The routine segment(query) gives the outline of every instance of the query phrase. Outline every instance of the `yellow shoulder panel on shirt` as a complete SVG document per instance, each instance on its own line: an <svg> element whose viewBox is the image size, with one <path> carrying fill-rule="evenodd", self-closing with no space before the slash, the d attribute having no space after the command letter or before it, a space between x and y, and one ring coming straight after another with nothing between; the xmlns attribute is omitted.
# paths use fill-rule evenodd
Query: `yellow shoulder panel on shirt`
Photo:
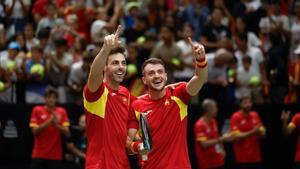
<svg viewBox="0 0 300 169"><path fill-rule="evenodd" d="M175 101L179 107L180 109L180 117L182 121L187 115L187 105L180 99L178 97L172 96L171 99Z"/></svg>
<svg viewBox="0 0 300 169"><path fill-rule="evenodd" d="M96 115L102 118L106 117L105 116L105 111L108 95L109 92L107 88L105 87L104 86L104 91L101 97L97 100L93 102L91 102L87 101L85 97L84 98L84 106L86 110L92 114Z"/></svg>
<svg viewBox="0 0 300 169"><path fill-rule="evenodd" d="M294 129L296 126L293 122L290 122L288 126L288 128L290 128Z"/></svg>

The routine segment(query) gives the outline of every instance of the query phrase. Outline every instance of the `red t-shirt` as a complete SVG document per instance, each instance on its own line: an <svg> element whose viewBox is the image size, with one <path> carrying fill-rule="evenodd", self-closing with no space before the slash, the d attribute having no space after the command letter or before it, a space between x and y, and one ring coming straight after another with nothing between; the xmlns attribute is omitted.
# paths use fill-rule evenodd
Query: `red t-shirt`
<svg viewBox="0 0 300 169"><path fill-rule="evenodd" d="M93 93L88 90L87 86L85 86L84 91L84 107L86 114L87 145L86 169L130 169L129 163L126 152L127 124L130 105L131 100L134 99L127 89L121 86L120 85L119 90L115 91L109 88L109 86L104 83L102 83L98 90Z"/></svg>
<svg viewBox="0 0 300 169"><path fill-rule="evenodd" d="M235 141L233 144L236 161L238 163L256 163L261 162L261 156L260 149L259 136L255 135L253 135L245 139L239 141ZM242 132L247 132L253 129L257 126L261 127L262 125L261 121L257 112L253 111L251 111L248 115L244 115L242 112L238 111L239 112L236 112L232 115L230 123L231 131L235 133Z"/></svg>
<svg viewBox="0 0 300 169"><path fill-rule="evenodd" d="M146 115L149 125L152 137L153 147L152 151L148 155L148 160L144 164L143 169L176 169L174 168L183 169L191 169L188 153L187 142L187 104L191 97L186 90L186 83L183 83L175 88L174 90L169 88L166 89L166 94L163 98L156 100L152 100L149 95L145 95L140 98L132 103L132 108L129 121L128 128L132 128L139 129L139 121L138 121L141 111Z"/></svg>
<svg viewBox="0 0 300 169"><path fill-rule="evenodd" d="M300 113L298 113L293 116L293 117L290 125L294 125L297 129L298 128L300 127ZM300 140L298 137L297 146L295 160L295 161L300 162Z"/></svg>
<svg viewBox="0 0 300 169"><path fill-rule="evenodd" d="M45 128L38 134L34 136L34 145L32 153L32 158L38 158L56 160L62 160L62 152L61 133L57 127L53 124ZM30 127L36 127L47 121L51 118L51 113L43 106L35 106L32 111L30 122ZM65 126L70 126L67 114L65 109L61 107L56 107L55 111L59 124Z"/></svg>
<svg viewBox="0 0 300 169"><path fill-rule="evenodd" d="M222 152L222 148L220 144L215 144L217 145L206 148L203 148L199 142L201 140L209 140L218 138L219 136L217 124L215 119L211 120L208 124L201 118L196 123L194 127L195 143L195 150L198 164L198 168L205 169L214 168L219 167L224 165L224 156L220 153Z"/></svg>

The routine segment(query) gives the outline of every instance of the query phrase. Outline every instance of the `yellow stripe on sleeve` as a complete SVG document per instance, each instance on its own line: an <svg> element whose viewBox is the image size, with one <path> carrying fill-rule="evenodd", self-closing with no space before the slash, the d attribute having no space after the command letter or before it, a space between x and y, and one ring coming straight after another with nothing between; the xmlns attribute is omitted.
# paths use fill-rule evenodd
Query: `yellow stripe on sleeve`
<svg viewBox="0 0 300 169"><path fill-rule="evenodd" d="M34 128L38 127L38 124L34 123L30 123L29 126L32 128Z"/></svg>
<svg viewBox="0 0 300 169"><path fill-rule="evenodd" d="M289 128L293 129L296 128L296 125L292 122L291 121L288 125L288 129Z"/></svg>
<svg viewBox="0 0 300 169"><path fill-rule="evenodd" d="M68 127L69 125L70 127L70 123L68 122L63 122L62 126Z"/></svg>
<svg viewBox="0 0 300 169"><path fill-rule="evenodd" d="M172 96L171 99L175 101L179 107L180 111L179 114L180 112L180 117L182 121L187 115L187 106L182 100L175 96Z"/></svg>
<svg viewBox="0 0 300 169"><path fill-rule="evenodd" d="M231 132L233 137L237 136L241 133L240 132L239 130L235 130Z"/></svg>
<svg viewBox="0 0 300 169"><path fill-rule="evenodd" d="M206 141L207 139L208 138L204 136L200 136L199 138L198 136L196 140L199 141Z"/></svg>
<svg viewBox="0 0 300 169"><path fill-rule="evenodd" d="M91 102L87 101L85 97L84 98L84 108L89 112L92 114L96 115L102 118L105 118L105 111L108 95L109 92L107 88L105 87L104 86L104 91L101 97L97 100L93 102Z"/></svg>

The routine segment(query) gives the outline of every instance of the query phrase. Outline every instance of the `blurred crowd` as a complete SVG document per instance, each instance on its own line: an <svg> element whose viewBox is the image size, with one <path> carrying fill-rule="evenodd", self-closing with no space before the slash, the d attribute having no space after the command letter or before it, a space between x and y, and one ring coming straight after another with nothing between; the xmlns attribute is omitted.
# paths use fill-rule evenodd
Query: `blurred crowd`
<svg viewBox="0 0 300 169"><path fill-rule="evenodd" d="M169 82L175 82L189 79L193 74L194 63L192 50L187 41L188 36L203 44L206 48L209 73L208 80L199 95L199 100L209 97L221 102L235 102L245 93L251 94L253 100L256 104L269 103L283 103L288 104L299 103L300 67L300 3L295 0L175 0L139 0L133 1L111 0L2 0L0 6L0 102L9 103L44 103L43 96L45 89L48 85L56 87L59 92L59 102L81 104L82 100L82 89L86 81L91 63L101 47L104 36L113 32L119 24L123 26L122 43L127 49L127 61L128 69L124 84L136 96L140 95L146 91L140 78L141 72L141 65L146 58L153 57L161 58L166 64Z"/></svg>

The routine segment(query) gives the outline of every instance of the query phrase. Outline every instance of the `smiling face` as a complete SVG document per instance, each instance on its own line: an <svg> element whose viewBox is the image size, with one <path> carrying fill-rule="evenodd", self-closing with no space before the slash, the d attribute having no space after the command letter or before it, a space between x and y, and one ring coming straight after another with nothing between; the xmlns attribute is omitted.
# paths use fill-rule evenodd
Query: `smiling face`
<svg viewBox="0 0 300 169"><path fill-rule="evenodd" d="M143 83L147 86L149 90L156 91L162 91L164 88L166 84L167 78L167 74L163 65L158 63L156 64L149 63L144 67L143 74Z"/></svg>
<svg viewBox="0 0 300 169"><path fill-rule="evenodd" d="M116 85L120 84L123 80L126 72L126 62L125 57L123 54L119 53L114 53L116 54L111 54L108 58L107 63L104 69L105 78L112 84Z"/></svg>

